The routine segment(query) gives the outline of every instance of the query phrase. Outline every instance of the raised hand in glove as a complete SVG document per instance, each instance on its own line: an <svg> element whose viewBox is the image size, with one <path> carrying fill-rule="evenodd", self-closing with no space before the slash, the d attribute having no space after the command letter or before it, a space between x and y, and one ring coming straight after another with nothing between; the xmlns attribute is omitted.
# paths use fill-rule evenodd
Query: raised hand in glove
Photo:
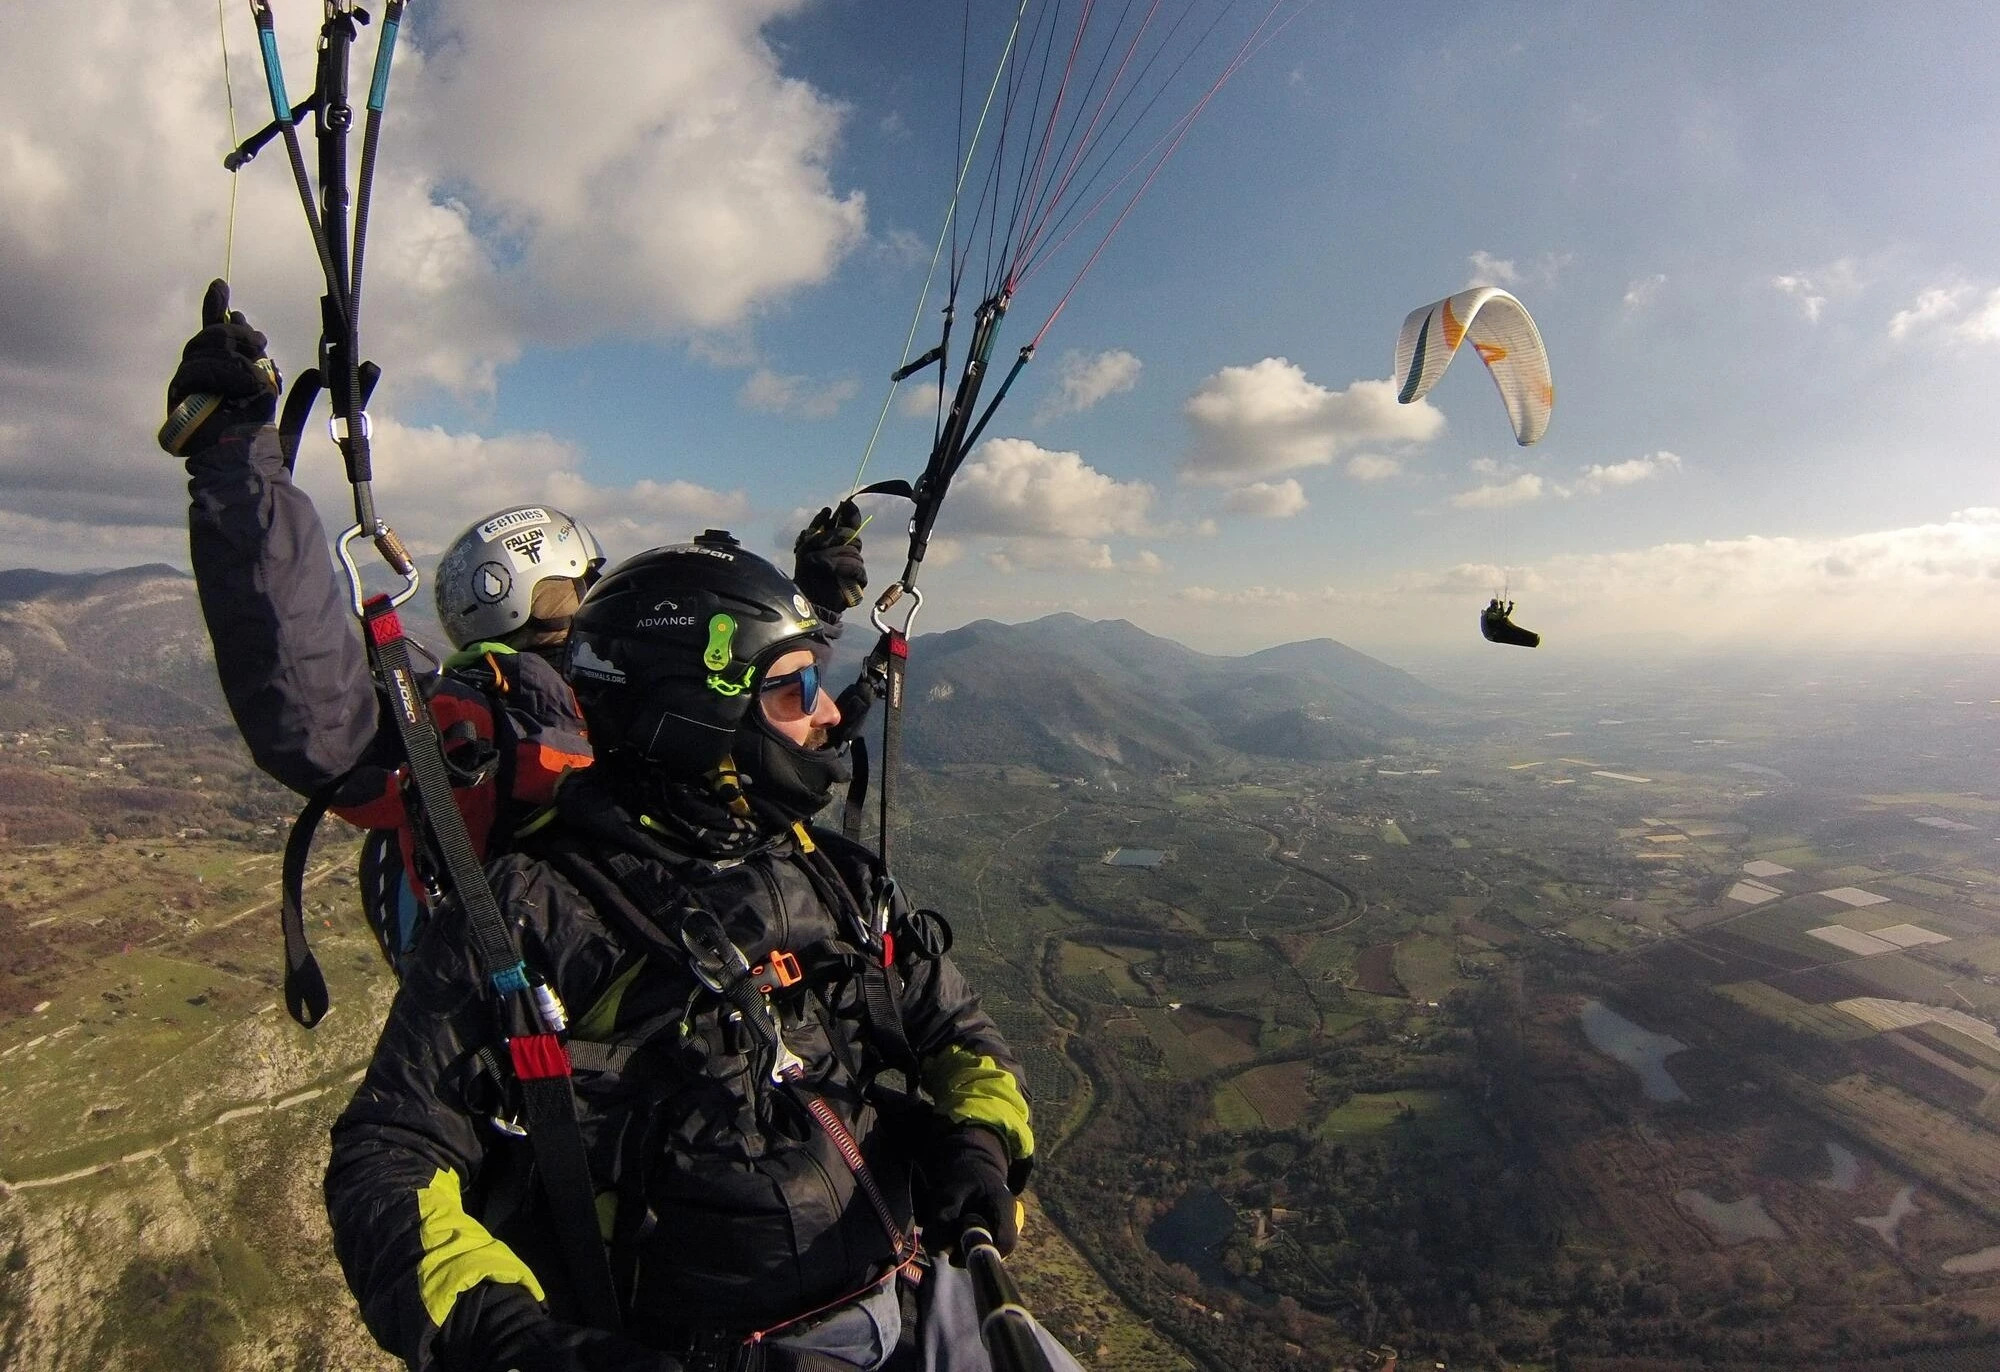
<svg viewBox="0 0 2000 1372"><path fill-rule="evenodd" d="M924 1181L921 1219L928 1244L934 1248L956 1248L967 1225L976 1223L988 1229L1001 1255L1011 1253L1020 1238L1016 1196L1008 1185L1009 1157L1000 1135L980 1125L962 1125L941 1133L922 1162ZM963 1263L963 1255L955 1253L954 1262Z"/></svg>
<svg viewBox="0 0 2000 1372"><path fill-rule="evenodd" d="M446 1372L687 1372L682 1361L605 1331L562 1323L550 1318L528 1290L518 1285L484 1282L459 1296L436 1344L437 1365Z"/></svg>
<svg viewBox="0 0 2000 1372"><path fill-rule="evenodd" d="M867 582L859 534L863 521L855 502L848 498L835 507L824 507L796 537L794 549L796 559L793 580L825 618L836 623L844 611L860 603Z"/></svg>
<svg viewBox="0 0 2000 1372"><path fill-rule="evenodd" d="M267 336L249 324L242 312L229 310L229 286L219 278L208 286L202 305L202 328L185 345L182 360L167 387L168 420L158 436L161 446L177 456L213 441L223 428L236 423L271 423L282 383L276 364L266 355Z"/></svg>

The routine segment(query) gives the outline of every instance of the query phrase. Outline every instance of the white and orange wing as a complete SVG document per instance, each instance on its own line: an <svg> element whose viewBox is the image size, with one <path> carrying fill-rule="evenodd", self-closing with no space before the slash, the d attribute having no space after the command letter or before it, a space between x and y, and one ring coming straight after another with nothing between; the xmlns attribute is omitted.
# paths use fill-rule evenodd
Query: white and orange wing
<svg viewBox="0 0 2000 1372"><path fill-rule="evenodd" d="M1521 302L1505 290L1488 286L1468 289L1411 312L1404 322L1396 345L1394 379L1400 403L1411 403L1424 397L1442 376L1462 343L1469 339L1495 381L1505 405L1518 443L1527 447L1544 436L1552 415L1554 393L1550 364L1539 330Z"/></svg>

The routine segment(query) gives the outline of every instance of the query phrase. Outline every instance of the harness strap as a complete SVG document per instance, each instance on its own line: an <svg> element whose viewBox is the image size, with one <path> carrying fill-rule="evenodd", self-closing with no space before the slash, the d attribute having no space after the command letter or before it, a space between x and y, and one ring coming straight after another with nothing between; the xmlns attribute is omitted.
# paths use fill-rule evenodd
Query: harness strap
<svg viewBox="0 0 2000 1372"><path fill-rule="evenodd" d="M900 1227L858 1144L832 1107L806 1084L804 1065L784 1043L775 1009L757 986L746 956L727 941L727 934L714 914L696 905L685 912L633 855L615 852L606 861L615 880L645 912L647 923L662 931L679 915L684 957L701 982L737 1009L746 1027L763 1036L774 1057L770 1077L805 1107L841 1156L881 1224L899 1266L916 1254L916 1234Z"/></svg>
<svg viewBox="0 0 2000 1372"><path fill-rule="evenodd" d="M850 740L849 751L851 774L842 813L842 835L851 841L859 844L865 819L867 794L870 781L869 754L865 736L858 734Z"/></svg>
<svg viewBox="0 0 2000 1372"><path fill-rule="evenodd" d="M288 1012L303 1028L314 1028L330 1010L330 996L323 973L309 945L303 913L303 880L316 830L337 791L350 773L332 780L316 791L295 819L288 834L282 860L280 918L285 950L283 992Z"/></svg>
<svg viewBox="0 0 2000 1372"><path fill-rule="evenodd" d="M454 801L436 725L409 661L408 644L397 613L386 595L365 602L363 618L372 666L386 692L414 787L421 833L428 835L466 920L483 976L490 986L501 1022L536 1023L540 1018L524 1007L530 983L516 939L473 852L463 819ZM508 1048L523 1097L523 1113L557 1236L586 1320L613 1332L623 1325L608 1256L597 1226L595 1202L572 1089L570 1060L556 1035L559 1025L543 1024L544 1032L509 1036Z"/></svg>
<svg viewBox="0 0 2000 1372"><path fill-rule="evenodd" d="M901 762L904 702L909 642L901 631L891 628L884 632L877 650L884 662L883 736L879 798L879 828L877 853L884 870L890 867L891 817Z"/></svg>

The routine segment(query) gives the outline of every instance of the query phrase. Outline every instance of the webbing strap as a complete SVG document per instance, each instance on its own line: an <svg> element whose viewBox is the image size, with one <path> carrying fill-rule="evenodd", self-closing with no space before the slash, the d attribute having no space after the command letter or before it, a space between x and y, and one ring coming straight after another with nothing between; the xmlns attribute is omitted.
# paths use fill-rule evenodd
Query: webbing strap
<svg viewBox="0 0 2000 1372"><path fill-rule="evenodd" d="M280 917L285 953L283 992L289 1014L303 1027L314 1028L330 1010L330 995L321 969L310 947L304 923L303 880L316 830L335 793L351 772L333 780L317 790L297 816L288 835L282 861Z"/></svg>
<svg viewBox="0 0 2000 1372"><path fill-rule="evenodd" d="M785 1085L800 1099L840 1154L875 1213L890 1243L898 1267L916 1254L916 1239L913 1231L907 1231L899 1225L857 1142L828 1102L804 1087L802 1070L795 1068L784 1076Z"/></svg>
<svg viewBox="0 0 2000 1372"><path fill-rule="evenodd" d="M883 634L879 650L883 656L885 674L882 759L879 787L879 826L878 857L885 871L890 867L890 838L891 818L902 752L902 721L908 653L908 640L901 631L890 629Z"/></svg>
<svg viewBox="0 0 2000 1372"><path fill-rule="evenodd" d="M481 972L503 1010L511 998L529 987L520 950L472 849L463 818L454 801L437 728L412 667L400 619L386 595L365 602L363 619L371 660L390 705L414 787L419 819L443 866L450 891L465 914ZM616 1331L622 1323L608 1256L599 1230L586 1153L578 1125L568 1057L551 1033L512 1037L508 1045L523 1097L523 1113L559 1242L586 1319L597 1327Z"/></svg>
<svg viewBox="0 0 2000 1372"><path fill-rule="evenodd" d="M849 742L850 778L842 813L842 833L849 841L859 843L865 820L866 801L870 780L869 756L865 736L858 734Z"/></svg>
<svg viewBox="0 0 2000 1372"><path fill-rule="evenodd" d="M438 733L410 660L401 620L386 596L377 596L364 604L364 624L376 676L385 689L420 807L420 818L442 864L451 891L463 909L484 976L501 996L526 989L527 981L519 952L474 852L461 815L455 803Z"/></svg>
<svg viewBox="0 0 2000 1372"><path fill-rule="evenodd" d="M613 1332L623 1325L608 1253L598 1223L594 1187L577 1118L568 1061L562 1057L560 1074L519 1078L523 1104L523 1117L561 1251L567 1261L584 1322ZM518 1076L520 1072L519 1038L509 1041Z"/></svg>
<svg viewBox="0 0 2000 1372"><path fill-rule="evenodd" d="M774 1010L748 974L739 974L715 991L738 1011L746 1028L762 1036L774 1055L773 1079L802 1103L834 1145L875 1212L891 1244L898 1266L915 1254L915 1236L899 1226L855 1139L828 1103L806 1085L803 1063L785 1047ZM664 931L677 903L631 854L613 854L608 862L616 882L641 907L649 924ZM715 922L715 937L727 938L712 913L693 905L691 914ZM698 979L708 986L714 969L694 968ZM733 956L747 967L748 959L737 949ZM684 955L693 966L693 954L684 950Z"/></svg>

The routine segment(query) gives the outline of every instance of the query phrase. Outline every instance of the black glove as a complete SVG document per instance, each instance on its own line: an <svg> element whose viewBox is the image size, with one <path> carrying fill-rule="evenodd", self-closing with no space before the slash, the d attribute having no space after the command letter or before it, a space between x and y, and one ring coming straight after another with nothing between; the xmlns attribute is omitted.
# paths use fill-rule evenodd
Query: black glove
<svg viewBox="0 0 2000 1372"><path fill-rule="evenodd" d="M202 305L202 329L185 344L182 360L168 385L167 404L170 418L160 440L170 452L183 453L211 441L226 426L239 423L271 423L282 384L276 364L266 355L267 336L249 324L243 313L229 311L229 286L219 278L208 286ZM177 427L181 402L200 394L220 397L220 408Z"/></svg>
<svg viewBox="0 0 2000 1372"><path fill-rule="evenodd" d="M686 1372L683 1362L605 1331L566 1324L550 1319L529 1291L519 1285L484 1282L459 1296L436 1344L438 1366L448 1372Z"/></svg>
<svg viewBox="0 0 2000 1372"><path fill-rule="evenodd" d="M1019 1239L1016 1197L1008 1185L1009 1157L1000 1135L980 1125L963 1125L942 1133L931 1147L923 1165L925 1182L922 1221L932 1248L956 1248L966 1226L976 1223L987 1229L1002 1256L1012 1252ZM963 1263L962 1253L953 1260Z"/></svg>
<svg viewBox="0 0 2000 1372"><path fill-rule="evenodd" d="M880 697L881 685L877 672L866 662L862 671L855 681L838 694L835 701L841 716L840 723L829 731L827 746L835 748L844 746L860 735L873 704Z"/></svg>
<svg viewBox="0 0 2000 1372"><path fill-rule="evenodd" d="M863 520L851 498L834 507L823 508L796 538L794 548L796 559L793 580L827 620L838 623L843 611L860 603L867 581L859 535Z"/></svg>

